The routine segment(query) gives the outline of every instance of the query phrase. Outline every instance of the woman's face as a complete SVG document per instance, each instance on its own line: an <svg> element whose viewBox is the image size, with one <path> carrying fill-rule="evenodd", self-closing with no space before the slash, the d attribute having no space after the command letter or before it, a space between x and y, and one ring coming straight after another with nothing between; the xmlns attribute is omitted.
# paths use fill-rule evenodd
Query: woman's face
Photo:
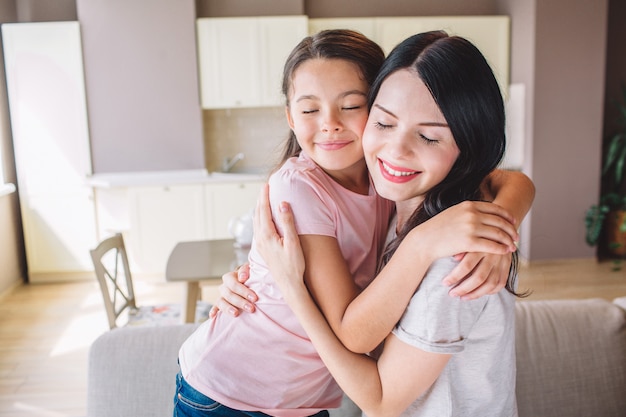
<svg viewBox="0 0 626 417"><path fill-rule="evenodd" d="M290 105L286 110L288 122L303 150L320 166L330 174L356 166L361 173L365 170L361 140L368 114L366 97L369 87L362 77L359 68L349 61L338 59L312 59L300 64L293 75L289 98Z"/></svg>
<svg viewBox="0 0 626 417"><path fill-rule="evenodd" d="M391 74L382 84L372 107L363 136L363 146L366 161L377 192L384 197L399 203L399 211L403 205L411 212L423 201L423 195L444 179L452 168L459 154L459 150L446 120L435 102L428 89L416 73L403 68Z"/></svg>

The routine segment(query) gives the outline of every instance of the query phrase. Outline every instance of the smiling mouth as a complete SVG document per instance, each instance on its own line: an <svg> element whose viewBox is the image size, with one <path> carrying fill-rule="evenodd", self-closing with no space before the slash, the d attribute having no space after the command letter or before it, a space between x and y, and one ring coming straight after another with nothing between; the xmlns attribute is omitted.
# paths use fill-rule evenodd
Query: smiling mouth
<svg viewBox="0 0 626 417"><path fill-rule="evenodd" d="M322 142L315 144L322 149L327 150L335 150L340 149L346 146L352 142L349 141L335 141L331 142Z"/></svg>
<svg viewBox="0 0 626 417"><path fill-rule="evenodd" d="M395 169L391 167L385 162L381 160L380 159L380 163L383 169L388 175L396 177L406 177L418 174L420 172L418 171L402 171Z"/></svg>

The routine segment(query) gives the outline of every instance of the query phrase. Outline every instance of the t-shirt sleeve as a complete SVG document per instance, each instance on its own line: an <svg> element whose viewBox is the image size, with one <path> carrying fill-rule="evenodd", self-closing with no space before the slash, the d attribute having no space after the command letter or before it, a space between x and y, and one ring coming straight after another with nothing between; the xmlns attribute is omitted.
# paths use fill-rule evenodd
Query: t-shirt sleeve
<svg viewBox="0 0 626 417"><path fill-rule="evenodd" d="M436 261L431 265L418 289L412 298L400 321L393 331L393 334L405 343L425 351L436 353L454 354L463 351L465 342L469 333L483 310L487 297L483 296L475 300L461 300L457 297L451 297L448 293L450 289L442 284L442 279L459 263L452 258L444 258Z"/></svg>
<svg viewBox="0 0 626 417"><path fill-rule="evenodd" d="M270 178L270 201L273 213L278 213L279 204L284 201L289 202L294 214L295 223L298 234L312 234L336 237L336 226L337 216L333 201L323 181L310 171L279 171Z"/></svg>

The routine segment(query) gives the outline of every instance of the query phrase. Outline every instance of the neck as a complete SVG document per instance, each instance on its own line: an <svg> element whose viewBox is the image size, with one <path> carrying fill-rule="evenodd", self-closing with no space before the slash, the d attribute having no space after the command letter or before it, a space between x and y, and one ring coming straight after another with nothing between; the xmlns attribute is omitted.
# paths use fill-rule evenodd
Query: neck
<svg viewBox="0 0 626 417"><path fill-rule="evenodd" d="M400 201L396 201L397 222L396 229L396 233L403 228L408 220L418 207L423 203L424 199L422 196L406 200Z"/></svg>
<svg viewBox="0 0 626 417"><path fill-rule="evenodd" d="M357 164L349 168L336 171L325 171L332 179L343 187L353 192L364 195L369 195L370 184L368 172L364 163L360 164Z"/></svg>

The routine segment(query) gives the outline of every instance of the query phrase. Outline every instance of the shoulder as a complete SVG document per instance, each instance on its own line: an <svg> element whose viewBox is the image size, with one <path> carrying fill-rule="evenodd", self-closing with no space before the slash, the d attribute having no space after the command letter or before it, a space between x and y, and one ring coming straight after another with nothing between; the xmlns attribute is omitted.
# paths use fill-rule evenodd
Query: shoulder
<svg viewBox="0 0 626 417"><path fill-rule="evenodd" d="M293 157L287 160L276 172L271 175L269 180L271 200L280 199L279 201L308 201L314 205L317 200L327 205L334 207L334 201L346 199L346 195L350 194L338 184L325 172L309 158L305 154L298 157Z"/></svg>
<svg viewBox="0 0 626 417"><path fill-rule="evenodd" d="M476 300L465 301L449 295L450 288L443 285L441 280L459 263L453 257L437 259L430 267L417 290L410 301L402 318L394 330L394 334L402 340L423 350L441 353L457 353L463 350L465 341L473 325L476 321L486 302L487 297L482 297Z"/></svg>

